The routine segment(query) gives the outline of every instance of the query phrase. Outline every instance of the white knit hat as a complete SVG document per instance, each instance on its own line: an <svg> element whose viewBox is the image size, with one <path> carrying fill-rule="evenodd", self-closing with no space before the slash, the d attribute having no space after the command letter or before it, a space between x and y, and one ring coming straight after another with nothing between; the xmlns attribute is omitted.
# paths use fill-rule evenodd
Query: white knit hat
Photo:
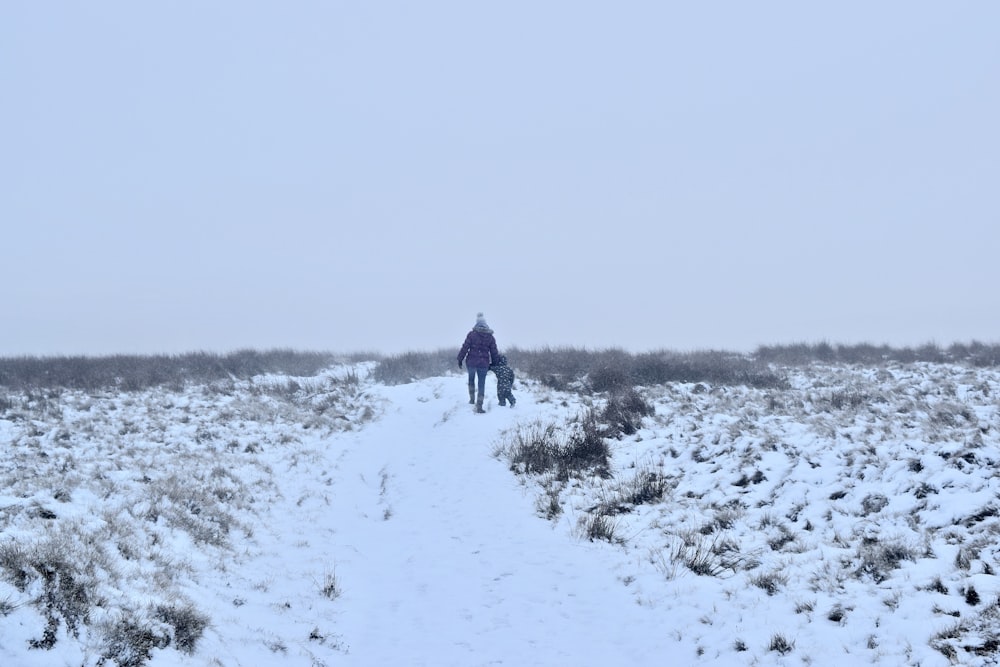
<svg viewBox="0 0 1000 667"><path fill-rule="evenodd" d="M488 326L483 313L479 312L476 317L476 325L485 327Z"/></svg>

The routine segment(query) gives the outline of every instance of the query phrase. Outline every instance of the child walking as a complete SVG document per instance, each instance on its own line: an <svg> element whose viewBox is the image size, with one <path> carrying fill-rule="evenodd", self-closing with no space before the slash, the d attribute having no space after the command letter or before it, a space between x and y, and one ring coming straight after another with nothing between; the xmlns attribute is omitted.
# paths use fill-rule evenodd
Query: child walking
<svg viewBox="0 0 1000 667"><path fill-rule="evenodd" d="M497 395L500 406L505 406L508 400L511 408L515 406L516 400L512 393L512 390L515 379L514 371L507 364L507 360L506 356L501 354L495 363L488 368L495 373L497 380Z"/></svg>

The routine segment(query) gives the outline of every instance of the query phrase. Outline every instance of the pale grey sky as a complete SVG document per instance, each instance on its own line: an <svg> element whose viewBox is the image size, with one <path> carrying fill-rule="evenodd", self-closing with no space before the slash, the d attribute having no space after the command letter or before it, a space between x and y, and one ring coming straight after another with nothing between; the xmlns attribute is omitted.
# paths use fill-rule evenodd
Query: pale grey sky
<svg viewBox="0 0 1000 667"><path fill-rule="evenodd" d="M280 347L395 352L458 345L482 309L503 345L752 350L759 344L802 342L918 344L1000 340L1000 262L1000 2L778 2L336 2L184 1L6 2L0 5L0 217L4 231L2 355L152 353Z"/></svg>

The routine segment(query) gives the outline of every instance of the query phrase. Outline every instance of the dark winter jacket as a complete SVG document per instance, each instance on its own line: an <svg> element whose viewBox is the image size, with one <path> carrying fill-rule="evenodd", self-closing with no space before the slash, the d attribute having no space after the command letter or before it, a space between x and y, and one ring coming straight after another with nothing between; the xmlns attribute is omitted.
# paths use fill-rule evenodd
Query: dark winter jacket
<svg viewBox="0 0 1000 667"><path fill-rule="evenodd" d="M507 360L505 355L500 355L496 363L490 366L490 370L495 373L497 380L497 387L498 395L503 396L509 395L513 386L515 379L514 371L507 365Z"/></svg>
<svg viewBox="0 0 1000 667"><path fill-rule="evenodd" d="M458 355L459 363L465 361L469 367L478 368L487 368L498 360L499 356L497 345L492 330L487 327L477 325L467 335Z"/></svg>

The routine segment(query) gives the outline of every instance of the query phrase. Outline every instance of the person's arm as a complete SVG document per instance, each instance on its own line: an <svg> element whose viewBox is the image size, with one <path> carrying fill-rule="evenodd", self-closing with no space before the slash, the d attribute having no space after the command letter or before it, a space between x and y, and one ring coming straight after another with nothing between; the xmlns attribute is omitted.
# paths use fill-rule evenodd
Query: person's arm
<svg viewBox="0 0 1000 667"><path fill-rule="evenodd" d="M457 357L459 368L462 368L463 361L465 360L470 350L471 346L470 335L467 335L465 340L459 352Z"/></svg>

